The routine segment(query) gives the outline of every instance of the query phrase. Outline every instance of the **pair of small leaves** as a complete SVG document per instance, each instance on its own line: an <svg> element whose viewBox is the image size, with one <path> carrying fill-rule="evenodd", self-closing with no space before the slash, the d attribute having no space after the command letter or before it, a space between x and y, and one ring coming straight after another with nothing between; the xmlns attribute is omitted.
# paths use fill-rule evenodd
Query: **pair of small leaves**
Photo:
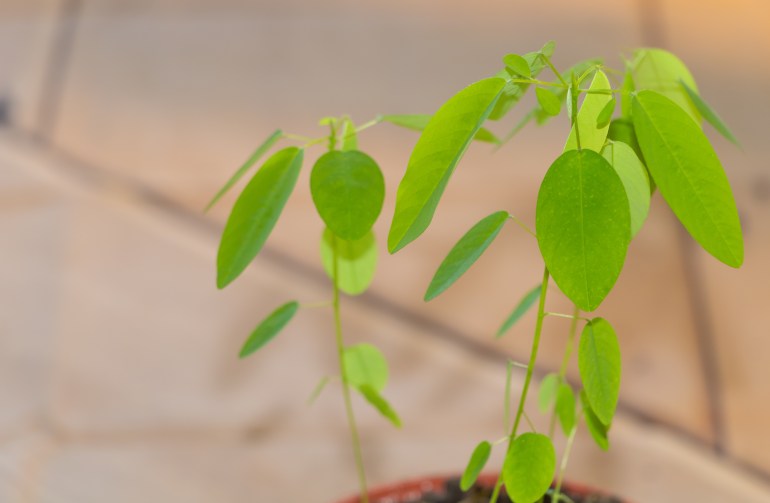
<svg viewBox="0 0 770 503"><path fill-rule="evenodd" d="M497 74L496 77L502 77L507 81L500 98L496 103L489 116L489 120L500 120L518 103L530 87L530 83L513 82L513 78L524 75L527 70L525 66L529 68L529 74L526 78L536 78L546 65L543 57L552 57L555 47L554 42L550 41L543 46L540 50L528 53L522 56L516 55L508 55L502 59L507 67ZM518 70L509 66L508 63L512 63ZM523 63L517 58L523 58Z"/></svg>
<svg viewBox="0 0 770 503"><path fill-rule="evenodd" d="M385 115L380 117L380 120L391 123L398 126L417 131L423 131L431 120L432 116L428 114L409 114L407 115ZM500 140L488 129L480 127L474 136L472 140L495 144L499 144Z"/></svg>
<svg viewBox="0 0 770 503"><path fill-rule="evenodd" d="M362 343L345 348L343 355L343 363L348 384L358 390L361 394L378 412L395 426L400 428L402 424L398 415L389 403L381 394L388 381L388 371L387 362L381 351L371 344Z"/></svg>
<svg viewBox="0 0 770 503"><path fill-rule="evenodd" d="M538 395L538 407L542 413L547 413L553 408L558 418L563 431L565 435L569 435L576 424L576 402L574 393L570 385L557 374L551 373L545 376L541 382Z"/></svg>

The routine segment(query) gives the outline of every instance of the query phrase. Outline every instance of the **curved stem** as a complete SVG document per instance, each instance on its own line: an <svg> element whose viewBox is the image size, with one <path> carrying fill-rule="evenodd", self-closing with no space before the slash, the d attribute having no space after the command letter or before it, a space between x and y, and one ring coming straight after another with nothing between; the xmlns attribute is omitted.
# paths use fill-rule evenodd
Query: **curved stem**
<svg viewBox="0 0 770 503"><path fill-rule="evenodd" d="M360 503L368 503L367 485L359 434L355 420L350 393L350 387L346 370L343 362L344 352L344 344L342 332L340 301L340 292L338 284L338 261L337 240L336 235L333 239L333 306L335 326L336 341L344 401L351 438L361 494Z"/></svg>
<svg viewBox="0 0 770 503"><path fill-rule="evenodd" d="M567 467L571 451L577 431L577 426L574 426L568 437L565 449L561 462L560 469L552 499L556 503L558 503L560 497L560 493L566 468Z"/></svg>
<svg viewBox="0 0 770 503"><path fill-rule="evenodd" d="M506 459L511 450L514 441L523 415L525 402L531 382L538 351L542 331L545 309L545 304L549 278L549 272L546 266L543 273L542 286L539 301L535 331L532 347L524 384L520 398L518 407L511 433L506 454ZM503 483L501 476L496 484L492 495L490 499L490 503L496 503Z"/></svg>

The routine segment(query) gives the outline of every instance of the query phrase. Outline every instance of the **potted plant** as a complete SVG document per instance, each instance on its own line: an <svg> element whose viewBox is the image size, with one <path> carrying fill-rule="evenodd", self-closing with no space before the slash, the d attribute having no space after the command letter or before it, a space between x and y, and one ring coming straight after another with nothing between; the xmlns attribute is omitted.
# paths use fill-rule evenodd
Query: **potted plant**
<svg viewBox="0 0 770 503"><path fill-rule="evenodd" d="M621 377L620 348L610 321L592 315L611 291L623 267L629 244L645 223L652 195L658 191L693 238L717 260L737 269L743 262L743 239L737 210L725 172L701 125L704 119L734 143L735 137L700 96L691 73L675 55L659 49L639 49L628 59L622 72L594 59L583 61L560 73L551 61L555 46L551 41L535 53L505 55L502 70L459 91L433 115L381 116L357 129L347 117L323 120L332 130L326 138L309 139L286 135L310 145L326 141L329 152L318 160L311 175L311 190L317 210L327 227L322 243L323 264L332 279L341 377L360 474L361 492L352 501L515 502L612 501L563 484L564 471L579 424L584 424L599 447L605 450L617 404ZM357 388L370 403L398 425L397 415L380 394L388 375L383 356L372 346L345 348L341 336L339 291L344 290L346 267L369 279L374 270L371 229L383 202L382 176L373 160L356 150L356 133L383 120L422 131L397 191L395 212L388 236L388 249L393 254L419 237L428 227L451 176L473 139L503 145L530 121L540 125L560 115L567 116L569 127L565 147L548 169L538 192L534 230L504 209L483 218L461 237L438 267L424 297L427 302L444 292L480 257L510 220L536 241L543 260L542 282L522 290L519 302L501 325L496 337L501 337L531 308L536 307L536 323L524 383L511 416L510 385L513 364L508 365L505 409L508 419L504 436L495 442L481 441L473 452L461 478L455 484L442 479L423 480L397 489L367 493L348 389ZM296 180L303 150L292 146L274 155L257 173L237 201L224 231L218 260L220 287L225 286L253 259L266 238ZM551 417L547 433L536 432L525 410L544 321L551 316L571 319L561 368L543 379L538 398L540 410ZM245 345L241 356L251 353L275 335L297 310L297 302L280 307L258 326ZM500 141L483 125L505 118L531 87L537 102ZM506 450L500 475L480 475L495 445ZM557 288L574 305L571 313L548 312L547 300ZM565 373L575 352L581 380L571 384ZM235 176L239 176L282 134L277 131ZM553 440L560 433L567 439L559 462ZM349 293L358 293L369 283L363 280ZM554 75L549 81L539 77L546 69Z"/></svg>

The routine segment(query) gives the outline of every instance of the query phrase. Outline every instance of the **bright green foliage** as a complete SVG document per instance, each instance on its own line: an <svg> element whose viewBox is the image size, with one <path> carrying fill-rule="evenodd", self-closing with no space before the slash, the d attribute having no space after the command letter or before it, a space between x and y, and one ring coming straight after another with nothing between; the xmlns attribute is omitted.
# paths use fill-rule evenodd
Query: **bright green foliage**
<svg viewBox="0 0 770 503"><path fill-rule="evenodd" d="M697 92L697 86L690 72L683 62L676 56L669 52L661 49L641 49L635 52L635 56L632 66L634 84L637 90L651 90L662 94L684 109L700 125L700 115L681 84L682 81L691 89Z"/></svg>
<svg viewBox="0 0 770 503"><path fill-rule="evenodd" d="M616 106L616 100L612 97L607 103L601 111L597 117L596 124L596 129L602 129L609 126L613 114Z"/></svg>
<svg viewBox="0 0 770 503"><path fill-rule="evenodd" d="M654 91L639 91L633 102L633 118L635 130L649 170L665 200L694 239L718 260L733 267L738 267L742 264L744 251L742 233L737 210L727 177L717 156L701 128L673 101Z"/></svg>
<svg viewBox="0 0 770 503"><path fill-rule="evenodd" d="M245 358L262 347L275 337L295 315L300 305L295 301L291 301L281 306L274 311L257 326L251 334L243 346L239 354L240 358Z"/></svg>
<svg viewBox="0 0 770 503"><path fill-rule="evenodd" d="M619 344L614 329L604 318L595 318L586 324L580 338L578 358L579 369L585 392L592 409L603 424L610 425L614 415L618 400L621 376L621 360Z"/></svg>
<svg viewBox="0 0 770 503"><path fill-rule="evenodd" d="M428 114L412 114L410 115L386 115L379 117L383 121L388 122L401 127L418 131L423 131L430 121L432 116ZM500 140L491 132L487 129L481 126L474 136L472 140L495 144L499 144Z"/></svg>
<svg viewBox="0 0 770 503"><path fill-rule="evenodd" d="M584 100L577 115L577 127L579 131L581 148L600 152L607 136L608 124L602 127L597 127L597 121L606 105L613 99L611 94L604 94L586 93ZM589 89L591 91L609 91L611 86L607 76L601 71L597 70ZM577 136L574 127L570 132L564 150L578 149Z"/></svg>
<svg viewBox="0 0 770 503"><path fill-rule="evenodd" d="M257 161L283 136L283 132L278 128L262 143L233 175L217 193L207 205L204 212L208 211L212 207L228 192L231 187L237 183Z"/></svg>
<svg viewBox="0 0 770 503"><path fill-rule="evenodd" d="M535 503L546 493L552 482L555 474L556 464L555 450L551 441L547 436L534 433L524 433L516 438L512 443L505 461L502 474L507 492L511 499L517 503Z"/></svg>
<svg viewBox="0 0 770 503"><path fill-rule="evenodd" d="M468 464L462 476L460 483L460 488L464 491L468 491L473 485L486 464L490 456L492 447L490 443L486 441L483 441L477 445L472 454Z"/></svg>
<svg viewBox="0 0 770 503"><path fill-rule="evenodd" d="M590 70L591 68L595 68L602 63L602 59L588 59L579 62L562 73L563 78L569 82L573 76L579 76ZM552 116L545 112L539 104L533 111L536 122L541 125L547 122ZM554 92L560 102L565 101L569 107L571 102L565 99L569 90L562 88L556 88ZM560 83L557 79L551 82L555 84Z"/></svg>
<svg viewBox="0 0 770 503"><path fill-rule="evenodd" d="M650 204L650 184L646 169L630 146L621 142L609 142L602 151L602 155L612 166L622 181L629 203L630 208L631 236L635 236L641 228L648 215Z"/></svg>
<svg viewBox="0 0 770 503"><path fill-rule="evenodd" d="M610 427L603 424L592 409L584 390L581 393L581 401L586 424L591 435L597 445L603 450L607 451L609 448L608 432Z"/></svg>
<svg viewBox="0 0 770 503"><path fill-rule="evenodd" d="M509 216L506 211L499 211L484 218L472 227L457 243L451 250L439 267L432 280L424 297L426 301L433 299L444 291L469 269L494 240L499 233Z"/></svg>
<svg viewBox="0 0 770 503"><path fill-rule="evenodd" d="M500 97L489 116L489 120L498 120L504 117L512 107L518 103L529 88L530 84L513 82L510 78L521 78L506 68L495 76L506 78L507 82ZM532 78L536 78L546 65L543 59L543 55L550 57L553 53L555 46L554 42L548 42L538 51L528 53L523 56L523 58L530 68Z"/></svg>
<svg viewBox="0 0 770 503"><path fill-rule="evenodd" d="M496 338L500 338L534 305L539 298L542 290L542 285L539 285L527 292L498 330L496 334Z"/></svg>
<svg viewBox="0 0 770 503"><path fill-rule="evenodd" d="M555 411L560 423L563 433L568 436L572 431L576 423L576 405L575 396L572 389L568 383L563 382L559 385L555 407Z"/></svg>
<svg viewBox="0 0 770 503"><path fill-rule="evenodd" d="M620 95L621 105L621 114L623 118L630 120L632 110L631 108L632 94L635 90L635 85L630 64L627 64L627 68L625 73Z"/></svg>
<svg viewBox="0 0 770 503"><path fill-rule="evenodd" d="M487 117L502 91L505 81L498 78L489 78L470 85L447 101L434 115L418 141L411 155L406 172L398 188L395 213L388 238L388 250L394 253L419 236L428 226L451 175L472 139Z"/></svg>
<svg viewBox="0 0 770 503"><path fill-rule="evenodd" d="M389 403L383 398L379 392L367 384L356 387L362 395L381 415L392 423L396 428L401 428L402 423L398 415Z"/></svg>
<svg viewBox="0 0 770 503"><path fill-rule="evenodd" d="M375 161L361 151L331 151L320 157L315 164L310 177L311 192L317 211L330 230L341 239L354 240L362 238L372 227L380 213L384 199L385 188L383 175Z"/></svg>
<svg viewBox="0 0 770 503"><path fill-rule="evenodd" d="M540 106L548 115L556 116L560 113L561 107L561 101L555 94L548 89L537 87L535 90L537 99Z"/></svg>
<svg viewBox="0 0 770 503"><path fill-rule="evenodd" d="M343 124L342 132L341 137L342 141L341 150L344 151L349 151L358 150L358 141L354 123L348 118L345 118Z"/></svg>
<svg viewBox="0 0 770 503"><path fill-rule="evenodd" d="M364 292L371 283L375 275L378 258L378 253L374 233L370 231L360 239L350 241L337 237L327 228L322 235L320 250L323 267L330 279L334 280L334 250L335 244L337 251L337 283L340 290L350 295L358 295Z"/></svg>
<svg viewBox="0 0 770 503"><path fill-rule="evenodd" d="M386 359L378 348L368 343L362 343L351 346L345 348L343 355L343 364L346 371L347 380L349 384L355 387L367 385L378 392L382 392L386 385L388 380L388 368Z"/></svg>
<svg viewBox="0 0 770 503"><path fill-rule="evenodd" d="M503 57L503 61L505 65L519 75L526 78L531 78L532 72L529 64L525 58L517 54L509 54Z"/></svg>
<svg viewBox="0 0 770 503"><path fill-rule="evenodd" d="M569 150L563 154L552 164L543 181L538 195L536 217L537 238L541 253L554 280L563 292L583 311L593 311L598 307L612 288L623 266L630 237L630 213L629 204L622 182L612 167L601 155L589 150Z"/></svg>
<svg viewBox="0 0 770 503"><path fill-rule="evenodd" d="M561 380L558 374L554 373L549 373L544 377L540 383L538 398L538 407L542 413L547 413L555 403L556 398Z"/></svg>
<svg viewBox="0 0 770 503"><path fill-rule="evenodd" d="M700 96L696 91L688 86L684 81L680 81L681 85L687 93L692 102L701 115L719 132L726 138L739 147L739 142L721 118L716 113Z"/></svg>
<svg viewBox="0 0 770 503"><path fill-rule="evenodd" d="M608 139L617 142L621 142L631 146L634 151L641 162L644 164L643 152L642 153L637 140L633 124L630 118L617 118L611 121L608 133ZM650 180L651 185L654 183Z"/></svg>
<svg viewBox="0 0 770 503"><path fill-rule="evenodd" d="M224 288L243 271L259 252L276 223L284 206L296 183L301 167L303 156L303 150L295 147L289 147L279 151L269 158L254 176L238 198L226 223L220 243L217 259L217 287Z"/></svg>

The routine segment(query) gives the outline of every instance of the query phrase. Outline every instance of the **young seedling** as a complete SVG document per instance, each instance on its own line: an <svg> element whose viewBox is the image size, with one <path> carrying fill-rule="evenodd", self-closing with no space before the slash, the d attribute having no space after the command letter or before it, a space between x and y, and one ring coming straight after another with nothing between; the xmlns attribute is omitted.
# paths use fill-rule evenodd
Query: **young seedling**
<svg viewBox="0 0 770 503"><path fill-rule="evenodd" d="M621 72L604 66L600 60L586 60L561 73L551 64L554 44L549 42L537 52L503 57L505 67L493 77L476 82L451 97L424 125L398 189L395 212L388 238L389 252L395 253L419 237L428 228L452 174L472 139L491 134L482 127L489 120L501 120L533 86L538 104L519 121L499 144L505 143L530 121L542 124L565 112L570 127L564 150L550 166L538 191L534 231L507 211L497 211L478 222L455 245L439 267L424 297L430 301L451 286L485 252L508 221L513 221L536 239L544 265L541 284L531 285L496 334L501 338L529 308L537 304L535 331L523 386L512 424L509 419L509 395L512 364L508 366L505 403L507 449L502 469L490 501L497 502L503 483L510 498L517 503L535 503L549 496L552 502L568 499L560 492L567 460L581 417L599 448L609 449L608 435L618 402L621 376L621 357L616 333L607 319L582 314L595 311L611 291L623 267L629 244L644 224L656 187L690 235L717 260L736 268L743 263L743 242L738 213L725 172L701 125L703 118L735 144L735 137L701 97L689 70L674 54L658 49L638 49ZM522 419L529 421L524 407L530 387L545 317L563 317L571 320L561 368L543 379L538 400L540 410L551 415L548 434L521 431ZM475 448L460 483L464 490L472 486L488 460L493 445L484 440ZM552 281L573 304L572 314L546 312L546 299ZM577 352L581 389L574 390L565 377L580 330ZM558 474L553 441L557 422L567 439ZM548 68L555 79L539 80L539 75ZM614 87L608 74L620 83Z"/></svg>

